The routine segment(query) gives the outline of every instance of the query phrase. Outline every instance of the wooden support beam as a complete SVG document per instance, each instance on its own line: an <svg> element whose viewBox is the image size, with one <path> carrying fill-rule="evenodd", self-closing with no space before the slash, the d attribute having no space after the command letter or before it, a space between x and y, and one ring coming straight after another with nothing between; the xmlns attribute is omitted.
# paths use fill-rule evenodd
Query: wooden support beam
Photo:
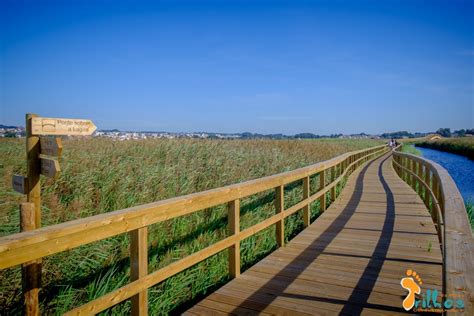
<svg viewBox="0 0 474 316"><path fill-rule="evenodd" d="M228 221L229 231L230 235L234 235L240 233L240 200L238 199L228 203ZM240 274L240 239L234 245L229 248L229 273L232 278L238 277Z"/></svg>
<svg viewBox="0 0 474 316"><path fill-rule="evenodd" d="M423 164L420 162L418 162L417 165L417 174L420 179L424 179L423 176ZM419 184L418 189L418 193L423 199L423 185L418 181Z"/></svg>
<svg viewBox="0 0 474 316"><path fill-rule="evenodd" d="M276 213L280 213L284 211L284 187L285 186L281 185L275 188L275 207ZM276 223L276 240L279 247L284 246L284 218Z"/></svg>
<svg viewBox="0 0 474 316"><path fill-rule="evenodd" d="M424 172L425 170L424 176L424 180L428 187L431 188L431 172L429 166L426 164L424 164ZM427 189L425 187L425 193L424 200L425 204L430 210L431 212L430 201L430 195Z"/></svg>
<svg viewBox="0 0 474 316"><path fill-rule="evenodd" d="M309 197L310 193L310 180L309 176L304 178L303 179L303 199L307 199ZM310 225L310 204L308 203L303 209L303 218L304 226L307 227Z"/></svg>
<svg viewBox="0 0 474 316"><path fill-rule="evenodd" d="M41 260L33 260L22 265L22 284L24 299L24 314L28 316L36 315L40 314L38 293L41 286ZM20 206L20 230L23 232L34 230L36 226L35 213L35 207L33 203L22 203Z"/></svg>
<svg viewBox="0 0 474 316"><path fill-rule="evenodd" d="M336 198L336 186L333 186L330 190L331 203L332 202L334 202ZM331 170L331 182L335 182L334 181L336 178L336 170L334 165L330 170Z"/></svg>
<svg viewBox="0 0 474 316"><path fill-rule="evenodd" d="M324 192L325 184L325 170L324 170L319 173L320 185L320 189L318 190L323 190ZM320 198L320 212L324 212L326 209L326 193L324 193Z"/></svg>
<svg viewBox="0 0 474 316"><path fill-rule="evenodd" d="M35 228L41 228L41 201L40 192L41 194L40 180L41 164L39 156L40 152L40 146L39 137L32 135L32 119L38 116L35 114L26 114L26 141L27 163L27 178L28 182L27 201L34 204L35 212Z"/></svg>
<svg viewBox="0 0 474 316"><path fill-rule="evenodd" d="M131 273L131 280L132 282L147 276L148 272L148 227L144 227L137 229L130 232L130 251ZM148 315L148 290L145 290L131 297L132 307L132 315L136 315L143 316Z"/></svg>

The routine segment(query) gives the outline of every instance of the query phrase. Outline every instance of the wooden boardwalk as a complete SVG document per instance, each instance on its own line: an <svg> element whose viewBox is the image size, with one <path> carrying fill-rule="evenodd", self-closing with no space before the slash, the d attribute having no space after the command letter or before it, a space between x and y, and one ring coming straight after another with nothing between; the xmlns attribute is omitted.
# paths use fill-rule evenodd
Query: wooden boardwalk
<svg viewBox="0 0 474 316"><path fill-rule="evenodd" d="M406 313L401 306L407 292L399 284L407 269L415 270L422 279L422 289L442 289L442 256L435 228L432 219L420 197L395 172L392 166L392 156L387 154L358 169L350 178L340 197L312 224L285 246L280 248L188 310L186 315L201 314L211 315L228 314L361 314L385 314Z"/></svg>

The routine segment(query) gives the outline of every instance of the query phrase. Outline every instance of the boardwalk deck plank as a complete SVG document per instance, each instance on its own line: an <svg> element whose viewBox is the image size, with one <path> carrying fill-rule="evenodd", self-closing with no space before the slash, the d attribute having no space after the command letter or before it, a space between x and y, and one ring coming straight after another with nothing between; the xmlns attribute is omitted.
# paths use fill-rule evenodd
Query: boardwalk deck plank
<svg viewBox="0 0 474 316"><path fill-rule="evenodd" d="M406 292L399 284L407 269L417 271L423 280L423 287L441 290L442 282L442 258L436 232L431 217L422 200L410 187L397 176L392 167L390 155L386 155L365 165L351 176L340 197L314 222L285 246L280 248L207 297L186 312L194 314L319 314L323 315L342 314L358 314L377 315L403 313L402 304Z"/></svg>

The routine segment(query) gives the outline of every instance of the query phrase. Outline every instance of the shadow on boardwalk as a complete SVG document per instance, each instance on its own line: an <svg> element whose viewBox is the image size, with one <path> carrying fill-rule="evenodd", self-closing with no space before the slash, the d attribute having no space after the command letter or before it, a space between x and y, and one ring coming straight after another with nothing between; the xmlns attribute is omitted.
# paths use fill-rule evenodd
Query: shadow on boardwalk
<svg viewBox="0 0 474 316"><path fill-rule="evenodd" d="M395 209L394 196L383 176L382 169L383 165L387 162L388 156L380 164L378 170L378 174L384 190L386 194L386 212L384 224L379 239L367 266L366 267L352 293L347 300L333 299L322 297L284 293L286 289L309 265L319 257L343 229L354 213L358 204L361 200L363 190L355 190L346 206L338 216L327 228L320 236L311 243L294 259L277 274L262 286L237 307L232 313L238 313L240 307L245 308L246 303L250 303L255 300L260 296L269 292L265 288L271 288L273 297L268 300L265 304L261 304L257 311L263 311L277 296L296 298L306 300L320 301L345 305L340 313L349 314L360 314L365 307L389 311L402 311L401 308L397 308L383 305L367 303L369 297L374 286L388 252L394 229L395 213ZM356 187L363 188L364 178L369 168L375 161L370 161L359 173L356 180ZM291 275L294 271L293 267L296 263L300 267L300 271L294 278L280 277ZM368 271L372 277L365 279L364 276L369 275Z"/></svg>

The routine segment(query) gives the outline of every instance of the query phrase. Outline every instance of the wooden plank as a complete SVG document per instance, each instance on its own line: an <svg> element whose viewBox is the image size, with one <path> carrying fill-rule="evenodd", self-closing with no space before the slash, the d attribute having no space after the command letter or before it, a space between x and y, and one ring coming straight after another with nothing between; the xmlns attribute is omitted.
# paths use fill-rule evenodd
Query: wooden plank
<svg viewBox="0 0 474 316"><path fill-rule="evenodd" d="M19 193L26 194L28 191L28 180L26 177L18 175L13 175L12 180L12 186L15 191Z"/></svg>
<svg viewBox="0 0 474 316"><path fill-rule="evenodd" d="M310 224L310 206L308 202L303 208L303 222L305 227L308 227ZM307 199L310 195L310 179L309 177L305 177L304 179L303 177L303 200Z"/></svg>
<svg viewBox="0 0 474 316"><path fill-rule="evenodd" d="M91 120L78 119L56 118L33 117L31 123L32 121L32 135L73 135L84 136L91 135L97 128Z"/></svg>
<svg viewBox="0 0 474 316"><path fill-rule="evenodd" d="M41 174L47 177L54 178L58 176L61 170L60 167L59 162L55 159L45 158L41 158Z"/></svg>
<svg viewBox="0 0 474 316"><path fill-rule="evenodd" d="M139 281L148 274L148 227L144 227L130 232L130 265L131 281ZM140 316L144 316L148 315L148 290L144 290L131 297L132 308L131 306L132 315Z"/></svg>
<svg viewBox="0 0 474 316"><path fill-rule="evenodd" d="M62 154L63 147L61 138L57 137L40 137L40 142L41 154L51 156L60 157Z"/></svg>
<svg viewBox="0 0 474 316"><path fill-rule="evenodd" d="M228 203L228 219L229 231L230 235L234 235L240 233L240 200L235 200ZM232 278L238 277L240 274L240 239L234 245L229 248L229 273Z"/></svg>
<svg viewBox="0 0 474 316"><path fill-rule="evenodd" d="M336 186L333 186L330 191L330 196L331 202L334 202L336 199ZM332 182L335 181L336 176L336 172L335 167L334 165L330 170L331 174L331 180Z"/></svg>
<svg viewBox="0 0 474 316"><path fill-rule="evenodd" d="M284 211L284 188L283 186L279 186L275 188L275 210L276 214L280 213ZM283 219L276 223L276 240L279 247L284 246L284 219Z"/></svg>
<svg viewBox="0 0 474 316"><path fill-rule="evenodd" d="M319 202L320 200L320 211L323 212L326 210L326 202L325 185L326 179L325 174L325 170L323 170L323 171L319 173L320 181L320 190L325 193L320 197Z"/></svg>

